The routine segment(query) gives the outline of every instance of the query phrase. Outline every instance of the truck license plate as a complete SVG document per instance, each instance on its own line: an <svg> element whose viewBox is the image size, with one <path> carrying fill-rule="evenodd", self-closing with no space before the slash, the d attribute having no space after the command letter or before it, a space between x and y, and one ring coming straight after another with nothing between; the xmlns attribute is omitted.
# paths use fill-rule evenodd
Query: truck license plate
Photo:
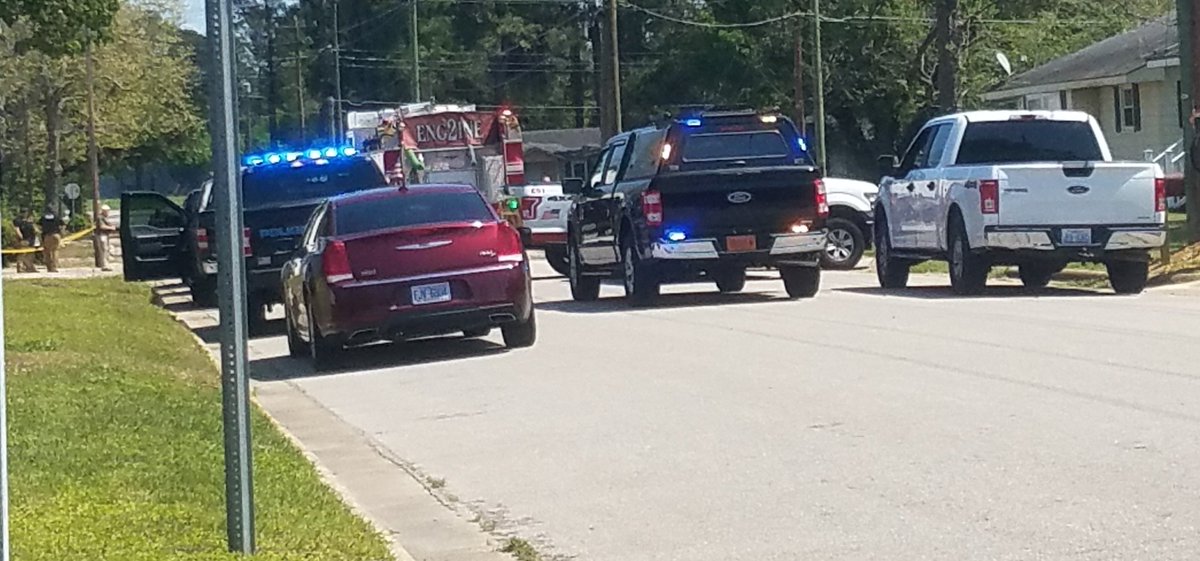
<svg viewBox="0 0 1200 561"><path fill-rule="evenodd" d="M451 297L450 286L448 282L441 283L415 286L411 287L411 296L413 305L422 305L450 301Z"/></svg>
<svg viewBox="0 0 1200 561"><path fill-rule="evenodd" d="M1070 228L1062 230L1061 237L1061 241L1063 245L1079 246L1092 244L1092 232L1090 228Z"/></svg>
<svg viewBox="0 0 1200 561"><path fill-rule="evenodd" d="M752 235L741 235L739 236L730 236L726 237L726 248L728 252L745 252L757 250L756 241L756 236Z"/></svg>

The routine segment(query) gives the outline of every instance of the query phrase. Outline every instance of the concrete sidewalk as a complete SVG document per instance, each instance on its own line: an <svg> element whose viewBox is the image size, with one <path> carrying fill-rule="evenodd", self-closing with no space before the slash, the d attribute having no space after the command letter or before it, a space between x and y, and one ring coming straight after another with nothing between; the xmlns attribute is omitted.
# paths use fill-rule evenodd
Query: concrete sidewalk
<svg viewBox="0 0 1200 561"><path fill-rule="evenodd" d="M312 399L289 378L308 375L309 369L305 361L285 358L263 351L267 347L278 348L279 336L251 340L250 350L253 399L312 462L326 483L338 493L352 510L367 520L386 538L397 561L511 561L512 557L497 551L503 544L503 537L487 533L466 511L456 508L436 482L425 477L413 466ZM186 288L178 284L160 284L154 289L159 303L196 334L204 346L218 359L219 345L215 339L219 318L217 310L193 308ZM280 315L276 306L272 319Z"/></svg>

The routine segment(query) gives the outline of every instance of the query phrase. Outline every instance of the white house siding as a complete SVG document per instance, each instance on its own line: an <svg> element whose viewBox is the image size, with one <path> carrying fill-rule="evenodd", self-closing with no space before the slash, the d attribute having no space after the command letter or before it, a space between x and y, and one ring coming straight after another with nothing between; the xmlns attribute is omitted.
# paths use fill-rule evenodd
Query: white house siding
<svg viewBox="0 0 1200 561"><path fill-rule="evenodd" d="M1141 131L1136 131L1129 127L1122 127L1121 133L1116 131L1113 86L1074 91L1073 96L1077 108L1093 114L1098 119L1110 145L1114 158L1121 159L1141 160L1145 158L1145 150L1151 150L1156 155L1179 140L1182 134L1179 119L1177 90L1178 68L1171 68L1165 73L1164 80L1138 82L1142 124Z"/></svg>

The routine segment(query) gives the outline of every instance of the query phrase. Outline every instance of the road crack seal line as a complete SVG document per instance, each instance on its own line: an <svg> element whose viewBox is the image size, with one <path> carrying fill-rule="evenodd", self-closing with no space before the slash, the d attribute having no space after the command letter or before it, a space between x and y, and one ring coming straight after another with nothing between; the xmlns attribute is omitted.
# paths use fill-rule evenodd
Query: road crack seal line
<svg viewBox="0 0 1200 561"><path fill-rule="evenodd" d="M811 342L770 333L699 321L688 321L651 315L644 315L648 319L674 324L700 325L722 330L759 336L820 350L836 349L850 353L870 356L886 360L898 361L950 374L964 374L982 379L1051 392L1074 398L1166 417L1200 425L1200 417L1157 408L1144 406L1133 402L1086 393L1035 382L1031 382L971 369L955 369L936 363L904 356L892 355L858 347L827 342Z"/></svg>

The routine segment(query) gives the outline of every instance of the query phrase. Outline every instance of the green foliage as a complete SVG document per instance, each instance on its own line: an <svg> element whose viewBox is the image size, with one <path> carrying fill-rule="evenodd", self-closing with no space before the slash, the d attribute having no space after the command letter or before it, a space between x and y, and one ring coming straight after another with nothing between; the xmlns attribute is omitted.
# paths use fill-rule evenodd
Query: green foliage
<svg viewBox="0 0 1200 561"><path fill-rule="evenodd" d="M14 558L26 561L77 559L136 561L239 559L225 550L221 404L214 365L186 330L150 302L147 288L113 279L79 281L39 280L5 283L11 437L12 543ZM320 479L302 455L256 409L253 426L259 553L254 559L371 561L391 558L381 537L352 513Z"/></svg>
<svg viewBox="0 0 1200 561"><path fill-rule="evenodd" d="M31 32L17 43L18 51L35 50L53 57L76 55L82 54L88 44L102 41L108 37L109 28L119 5L119 0L5 0L0 6L0 20L11 26L20 20L26 24Z"/></svg>
<svg viewBox="0 0 1200 561"><path fill-rule="evenodd" d="M13 224L11 220L5 220L0 226L0 245L4 248L17 248L20 242L20 234ZM5 214L6 217L11 215Z"/></svg>
<svg viewBox="0 0 1200 561"><path fill-rule="evenodd" d="M77 232L88 228L92 223L92 218L90 214L85 211L72 214L67 226L67 230L70 232Z"/></svg>

